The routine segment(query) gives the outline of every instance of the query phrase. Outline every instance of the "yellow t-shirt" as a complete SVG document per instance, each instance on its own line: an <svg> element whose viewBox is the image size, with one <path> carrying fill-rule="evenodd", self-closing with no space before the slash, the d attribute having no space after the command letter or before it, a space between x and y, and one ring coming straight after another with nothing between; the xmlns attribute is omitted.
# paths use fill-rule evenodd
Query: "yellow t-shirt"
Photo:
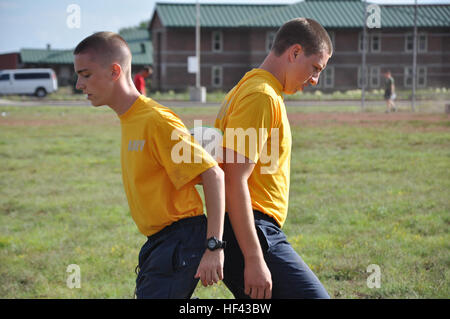
<svg viewBox="0 0 450 319"><path fill-rule="evenodd" d="M282 226L286 220L288 205L290 174L291 132L282 95L282 85L271 73L262 69L252 69L241 80L226 96L215 122L215 127L224 132L222 146L235 151L251 160L256 164L253 171L248 180L248 185L253 209L258 210L272 217Z"/></svg>
<svg viewBox="0 0 450 319"><path fill-rule="evenodd" d="M196 183L200 181L199 175L208 169L217 165L216 161L196 143L185 126L175 113L151 99L141 95L134 103L128 111L120 116L122 135L121 157L123 182L132 217L141 233L147 236L154 234L165 227L182 218L191 217L203 214L203 204L200 196L195 188Z"/></svg>

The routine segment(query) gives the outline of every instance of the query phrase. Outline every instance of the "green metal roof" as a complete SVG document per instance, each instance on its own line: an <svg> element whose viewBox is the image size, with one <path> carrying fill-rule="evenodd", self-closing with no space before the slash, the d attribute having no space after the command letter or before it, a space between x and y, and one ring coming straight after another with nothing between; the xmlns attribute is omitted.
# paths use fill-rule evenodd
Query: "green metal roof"
<svg viewBox="0 0 450 319"><path fill-rule="evenodd" d="M119 33L127 42L129 46L132 53L132 65L149 65L153 64L153 50L152 43L150 39L150 33L148 29L133 28L129 28L121 31Z"/></svg>
<svg viewBox="0 0 450 319"><path fill-rule="evenodd" d="M326 28L355 28L363 26L363 3L358 1L318 1L316 0L296 3L261 17L255 17L247 22L253 27L280 27L284 22L297 17L305 17L315 19Z"/></svg>
<svg viewBox="0 0 450 319"><path fill-rule="evenodd" d="M66 50L44 49L21 49L20 53L21 59L23 63L32 63L41 64L39 63L48 64L69 64L73 63L73 50Z"/></svg>
<svg viewBox="0 0 450 319"><path fill-rule="evenodd" d="M450 5L418 5L417 23L418 27L450 27ZM381 8L381 27L413 27L414 23L414 6L386 6Z"/></svg>
<svg viewBox="0 0 450 319"><path fill-rule="evenodd" d="M200 9L202 27L240 27L246 25L245 21L253 17L264 15L281 8L286 7L286 5L259 5L219 4L201 4ZM161 20L163 25L167 27L194 27L196 23L196 9L195 4L165 3L157 3L155 11Z"/></svg>
<svg viewBox="0 0 450 319"><path fill-rule="evenodd" d="M144 41L142 42L128 42L129 46L132 53L132 64L135 65L149 65L153 64L153 51L152 42L148 41ZM144 46L144 51L142 51L142 46Z"/></svg>
<svg viewBox="0 0 450 319"><path fill-rule="evenodd" d="M139 41L148 41L151 39L151 35L148 29L134 28L126 28L119 31L119 34L129 43Z"/></svg>
<svg viewBox="0 0 450 319"><path fill-rule="evenodd" d="M285 22L296 17L306 17L318 20L325 28L363 28L363 22L364 4L357 0L307 0L289 5L259 5L219 4L201 4L201 27L224 28L247 27L279 27ZM196 4L165 3L157 3L155 10L165 27L195 27ZM380 5L381 11L381 27L400 28L413 26L414 5ZM418 27L450 27L450 5L418 5Z"/></svg>
<svg viewBox="0 0 450 319"><path fill-rule="evenodd" d="M127 29L119 33L126 40L132 53L132 65L151 65L153 61L152 43L149 39L149 32L145 29ZM73 49L66 50L56 49L21 49L20 53L21 59L23 63L46 64L73 64Z"/></svg>
<svg viewBox="0 0 450 319"><path fill-rule="evenodd" d="M308 17L316 20L327 28L362 28L363 24L364 4L359 1L350 1L309 0L293 4L288 7L274 12L268 16L255 18L251 22L252 26L271 27L278 27L286 21L299 16ZM414 23L414 6L410 5L380 5L381 28L394 28L413 27ZM450 27L450 5L418 5L418 18L417 23L418 27Z"/></svg>

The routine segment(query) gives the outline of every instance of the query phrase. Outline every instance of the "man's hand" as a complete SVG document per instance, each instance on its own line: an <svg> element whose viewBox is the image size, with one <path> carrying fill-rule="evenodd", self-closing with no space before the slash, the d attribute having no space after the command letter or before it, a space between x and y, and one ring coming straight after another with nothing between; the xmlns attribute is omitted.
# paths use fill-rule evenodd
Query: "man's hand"
<svg viewBox="0 0 450 319"><path fill-rule="evenodd" d="M193 278L200 278L203 286L206 287L209 285L212 285L219 282L219 280L223 280L223 276L224 254L223 249L219 249L212 251L207 249L204 254L201 260L196 274Z"/></svg>
<svg viewBox="0 0 450 319"><path fill-rule="evenodd" d="M264 260L255 259L250 261L246 260L245 263L244 277L245 285L245 294L249 295L253 299L270 299L272 291L272 283L271 274Z"/></svg>

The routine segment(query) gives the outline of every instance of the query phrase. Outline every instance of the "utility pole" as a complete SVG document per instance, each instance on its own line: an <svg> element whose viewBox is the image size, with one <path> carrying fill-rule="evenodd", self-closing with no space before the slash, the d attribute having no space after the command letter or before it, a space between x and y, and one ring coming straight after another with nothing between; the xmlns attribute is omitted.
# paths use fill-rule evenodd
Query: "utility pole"
<svg viewBox="0 0 450 319"><path fill-rule="evenodd" d="M415 0L414 11L414 26L413 47L413 68L412 95L412 111L415 112L416 96L417 75L417 23L417 0Z"/></svg>
<svg viewBox="0 0 450 319"><path fill-rule="evenodd" d="M195 8L196 12L195 35L195 57L188 57L188 73L196 73L195 80L195 86L189 86L190 101L197 101L202 103L206 103L206 87L201 86L201 50L201 43L200 39L201 31L200 33L201 23L200 4L199 0L196 0Z"/></svg>
<svg viewBox="0 0 450 319"><path fill-rule="evenodd" d="M362 63L361 74L362 82L361 103L361 107L362 111L365 111L365 100L366 78L366 47L367 33L366 26L367 20L366 22L367 16L367 4L366 0L364 0L363 3L363 25L362 46Z"/></svg>
<svg viewBox="0 0 450 319"><path fill-rule="evenodd" d="M196 82L196 88L199 89L200 87L200 5L199 0L196 0L196 35L195 39L196 57L197 63Z"/></svg>

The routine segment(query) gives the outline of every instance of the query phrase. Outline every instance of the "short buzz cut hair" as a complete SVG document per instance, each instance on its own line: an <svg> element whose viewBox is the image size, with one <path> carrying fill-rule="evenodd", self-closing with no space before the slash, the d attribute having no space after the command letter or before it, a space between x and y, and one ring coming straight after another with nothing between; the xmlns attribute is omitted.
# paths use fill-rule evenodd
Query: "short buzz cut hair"
<svg viewBox="0 0 450 319"><path fill-rule="evenodd" d="M296 18L286 22L277 32L275 38L272 49L276 56L280 56L291 46L295 44L301 44L306 56L313 54L317 54L321 52L326 52L331 56L333 52L333 46L330 38L327 32L320 23L312 19L306 18Z"/></svg>
<svg viewBox="0 0 450 319"><path fill-rule="evenodd" d="M105 65L118 62L127 74L131 71L131 52L127 43L118 33L104 31L102 32L97 32L86 38L79 43L74 50L72 54L76 55L86 53L91 53L94 60L100 64Z"/></svg>

